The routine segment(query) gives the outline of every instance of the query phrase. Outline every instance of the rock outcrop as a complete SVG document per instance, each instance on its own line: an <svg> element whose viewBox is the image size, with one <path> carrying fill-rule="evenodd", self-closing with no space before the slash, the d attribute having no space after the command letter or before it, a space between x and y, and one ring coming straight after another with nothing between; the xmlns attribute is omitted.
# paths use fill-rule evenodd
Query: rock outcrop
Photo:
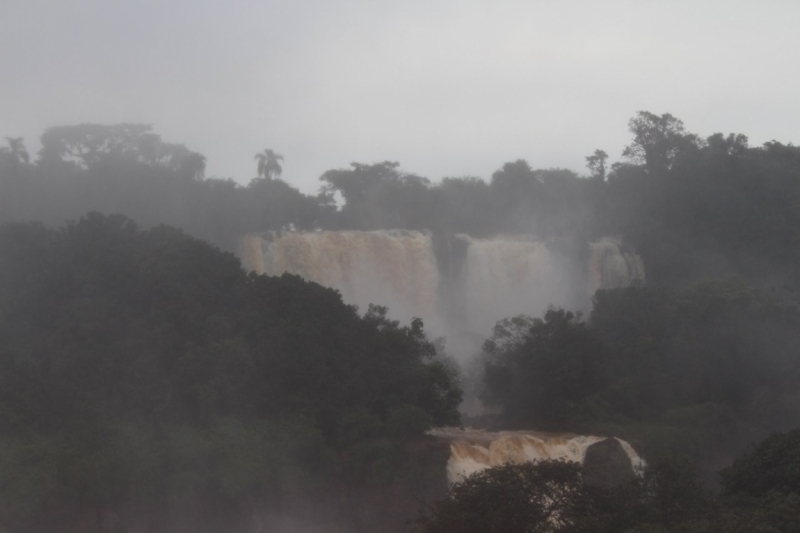
<svg viewBox="0 0 800 533"><path fill-rule="evenodd" d="M583 458L584 474L584 482L589 485L614 486L624 483L633 478L635 474L631 459L623 447L620 441L614 438L608 438L594 443L587 447Z"/></svg>

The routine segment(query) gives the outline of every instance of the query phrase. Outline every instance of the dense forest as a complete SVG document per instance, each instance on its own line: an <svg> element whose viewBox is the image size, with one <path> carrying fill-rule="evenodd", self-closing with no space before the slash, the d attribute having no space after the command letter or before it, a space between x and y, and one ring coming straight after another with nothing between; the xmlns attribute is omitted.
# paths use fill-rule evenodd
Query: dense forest
<svg viewBox="0 0 800 533"><path fill-rule="evenodd" d="M716 481L714 473L750 444L774 431L800 427L800 315L796 306L784 303L775 292L750 289L738 279L698 283L681 290L638 287L596 292L592 314L585 321L568 311L552 309L541 318L520 316L500 321L484 347L485 380L483 394L487 402L500 407L508 426L623 436L645 446L648 456L676 454L697 460L709 481Z"/></svg>
<svg viewBox="0 0 800 533"><path fill-rule="evenodd" d="M496 500L542 483L563 488L569 513L606 522L571 521L558 531L744 531L742 524L778 524L767 532L793 531L790 516L800 514L797 431L768 438L758 449L746 447L776 431L789 432L800 425L800 148L774 141L752 148L743 134L700 136L687 132L675 116L640 112L629 123L632 139L614 165L602 149L588 156L586 176L566 169L535 169L524 160L507 162L486 181L477 177L448 177L436 182L403 171L397 162L354 164L322 174L319 195L305 195L280 179L282 156L269 149L255 155L253 179L247 184L205 176L205 158L182 145L165 142L147 126L134 124L59 126L43 133L39 155L31 158L22 139L12 137L0 151L0 485L0 531L268 531L287 517L304 519L296 531L398 531L425 499L440 496L443 453L424 433L433 426L458 425L462 393L457 368L426 333L421 319L398 325L378 305L359 312L334 291L292 276L268 277L244 272L234 253L241 235L269 230L376 229L402 228L479 237L523 233L548 242L590 242L604 236L616 236L643 256L647 285L596 292L590 314L554 308L541 317L513 316L498 323L479 356L481 397L497 410L497 427L582 432L626 437L652 464L629 484L599 492L586 488L577 465L547 464L492 470L461 485L416 523L423 532L465 531L463 523L478 524L458 501ZM522 496L523 513L544 532L554 523ZM664 508L687 518L680 524ZM674 457L696 462L695 471Z"/></svg>
<svg viewBox="0 0 800 533"><path fill-rule="evenodd" d="M304 505L296 514L303 517L312 501L319 520L359 525L365 500L358 491L378 496L390 481L421 488L428 473L418 455L409 463L408 445L432 426L457 424L461 395L449 366L437 356L418 320L405 328L385 318L385 309L373 307L362 317L333 291L288 275L278 278L246 274L232 255L163 225L143 232L126 217L92 214L55 231L34 223L5 225L0 231L0 497L0 526L5 531L222 531L241 522L249 526L252 513L289 513L295 505Z"/></svg>
<svg viewBox="0 0 800 533"><path fill-rule="evenodd" d="M269 149L257 154L254 169L259 175L243 187L230 179L204 178L205 158L182 145L165 142L147 126L134 124L61 126L48 129L41 137L42 149L34 161L20 138L11 138L0 154L0 221L38 220L56 226L92 211L125 214L143 227L167 223L232 252L241 234L278 229L423 229L435 232L464 233L477 237L506 233L534 234L544 240L565 239L591 240L603 236L619 236L643 256L649 284L678 285L734 273L759 286L798 284L800 265L800 148L775 141L751 148L745 135L716 133L704 138L686 131L679 118L640 111L630 122L631 143L622 152L620 161L609 166L607 153L599 149L587 157L588 176L563 169L535 169L524 160L505 163L488 181L475 177L446 177L437 182L402 171L397 162L353 163L351 168L325 171L318 196L306 196L280 179L282 157Z"/></svg>

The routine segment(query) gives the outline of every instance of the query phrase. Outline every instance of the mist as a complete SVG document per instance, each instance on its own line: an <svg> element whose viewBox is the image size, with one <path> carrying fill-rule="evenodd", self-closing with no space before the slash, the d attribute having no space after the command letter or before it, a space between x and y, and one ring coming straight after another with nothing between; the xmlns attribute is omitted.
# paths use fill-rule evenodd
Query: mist
<svg viewBox="0 0 800 533"><path fill-rule="evenodd" d="M663 5L628 2L386 2L142 3L127 5L83 0L63 5L41 1L0 4L0 68L0 391L0 530L11 533L344 532L593 531L795 531L800 509L800 162L796 68L798 5L792 2Z"/></svg>
<svg viewBox="0 0 800 533"><path fill-rule="evenodd" d="M487 179L501 162L525 158L537 167L583 168L583 156L600 147L610 152L628 141L624 120L642 109L669 111L681 117L693 131L742 131L757 145L773 139L798 142L796 127L800 114L796 100L797 76L786 67L799 43L793 23L800 9L792 1L775 1L756 8L745 2L705 1L702 6L617 1L600 5L585 0L554 5L540 2L406 2L402 4L363 1L236 3L139 2L129 5L83 0L65 5L43 1L3 3L0 20L0 44L9 52L2 60L5 82L0 90L0 135L23 136L36 153L38 136L48 127L63 124L140 122L153 125L166 139L185 143L209 158L208 174L245 184L253 177L252 154L268 146L286 156L286 178L304 193L313 193L322 172L360 162L400 160L409 171L431 177L474 175Z"/></svg>

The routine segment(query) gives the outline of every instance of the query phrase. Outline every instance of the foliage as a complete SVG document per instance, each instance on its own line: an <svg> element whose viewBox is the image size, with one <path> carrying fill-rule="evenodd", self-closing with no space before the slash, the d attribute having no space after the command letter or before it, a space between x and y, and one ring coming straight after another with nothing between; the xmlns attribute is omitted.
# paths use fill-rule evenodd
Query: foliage
<svg viewBox="0 0 800 533"><path fill-rule="evenodd" d="M191 152L184 145L164 143L159 136L153 133L151 126L139 124L120 124L109 126L94 124L82 124L75 126L66 126L50 128L42 135L41 161L46 164L60 165L65 162L86 168L96 165L105 160L112 160L122 158L154 166L160 165L179 172L189 178L202 177L205 167L205 157L195 152Z"/></svg>
<svg viewBox="0 0 800 533"><path fill-rule="evenodd" d="M12 165L17 166L22 163L26 164L30 164L30 157L28 152L24 145L24 139L21 137L16 138L6 137L6 139L8 146L0 148L0 156L9 161Z"/></svg>
<svg viewBox="0 0 800 533"><path fill-rule="evenodd" d="M452 372L437 360L419 319L404 327L386 318L386 308L371 308L363 318L334 291L290 275L274 278L243 273L237 258L165 225L142 231L128 218L93 213L56 231L34 224L0 226L0 448L4 451L0 466L0 522L15 531L25 531L35 520L58 520L60 509L75 509L122 516L128 512L163 519L162 531L180 502L216 501L197 516L225 516L224 506L278 507L294 494L315 495L322 487L379 486L402 478L409 459L405 449L433 425L457 424L460 395Z"/></svg>
<svg viewBox="0 0 800 533"><path fill-rule="evenodd" d="M83 216L86 212L124 213L146 228L166 223L180 227L188 233L228 250L235 249L239 236L250 232L292 228L305 229L317 226L327 208L279 179L281 156L267 149L261 154L260 177L253 179L248 187L238 186L232 179L205 178L206 157L179 144L164 142L148 125L134 124L99 125L82 124L50 128L42 136L42 148L35 164L30 164L21 139L9 139L10 146L0 151L0 222L33 220L55 225Z"/></svg>
<svg viewBox="0 0 800 533"><path fill-rule="evenodd" d="M509 424L519 427L538 427L548 429L567 420L571 422L596 415L593 400L604 389L607 378L605 374L603 347L590 328L570 312L552 309L547 311L543 319L516 322L515 328L524 328L524 341L512 340L506 330L496 328L494 336L483 346L487 356L485 380L492 402L503 406ZM517 331L512 336L519 336L521 332Z"/></svg>
<svg viewBox="0 0 800 533"><path fill-rule="evenodd" d="M762 291L750 289L736 279L692 285L680 291L637 287L597 292L589 321L582 321L567 311L550 309L541 320L522 317L501 321L484 347L486 400L502 407L505 422L513 426L575 431L605 431L647 441L653 453L680 452L697 458L738 452L741 446L782 425L800 423L796 407L800 318L797 309Z"/></svg>
<svg viewBox="0 0 800 533"><path fill-rule="evenodd" d="M601 180L605 180L606 176L606 160L608 159L608 155L604 150L597 149L592 155L585 158L587 162L587 167L590 171L592 176Z"/></svg>
<svg viewBox="0 0 800 533"><path fill-rule="evenodd" d="M699 147L698 139L696 135L685 133L683 122L667 113L660 116L646 111L639 111L636 116L629 121L629 130L634 136L633 142L623 150L622 156L634 164L643 165L649 173L654 174L664 173L672 168L677 158Z"/></svg>
<svg viewBox="0 0 800 533"><path fill-rule="evenodd" d="M389 229L393 228L416 229L431 228L432 206L429 191L429 180L418 176L401 172L398 163L387 161L370 165L352 163L352 169L330 170L324 173L320 179L324 184L320 191L320 196L329 204L333 203L335 194L339 193L346 202L339 215L340 224L345 227L355 229Z"/></svg>
<svg viewBox="0 0 800 533"><path fill-rule="evenodd" d="M582 465L572 462L543 460L534 462L498 466L483 471L454 486L447 498L437 502L421 514L416 524L418 533L479 532L489 531L528 532L612 533L623 531L648 531L652 528L671 527L689 522L703 520L714 511L713 497L701 487L690 465L682 461L662 460L646 467L640 476L615 486L595 486L584 484Z"/></svg>
<svg viewBox="0 0 800 533"><path fill-rule="evenodd" d="M792 493L800 494L800 428L787 433L775 433L750 450L721 472L723 486L728 494L741 494L753 496L762 496L771 492Z"/></svg>
<svg viewBox="0 0 800 533"><path fill-rule="evenodd" d="M254 155L257 162L257 172L258 176L268 180L279 177L282 172L282 167L280 163L283 159L282 155L276 153L270 149L266 149Z"/></svg>
<svg viewBox="0 0 800 533"><path fill-rule="evenodd" d="M245 233L284 229L417 229L482 237L505 233L530 233L547 240L572 239L583 243L609 235L619 236L643 257L649 284L683 286L706 278L736 275L757 286L800 285L800 148L773 141L751 148L745 135L715 133L705 138L687 131L682 121L672 115L640 111L630 121L631 142L622 152L622 160L610 166L607 153L599 149L586 158L592 180L565 169L536 169L523 159L505 163L487 180L471 177L446 177L437 183L401 169L397 162L353 163L350 168L329 170L321 176L322 185L317 196L304 195L280 179L282 156L268 149L256 154L258 175L247 187L225 179L204 177L205 158L182 145L165 142L146 125L135 124L58 126L44 131L39 159L30 163L21 139L9 138L9 146L0 150L0 221L37 220L56 225L94 210L106 213L123 212L145 228L165 222L231 251L237 246L237 239Z"/></svg>
<svg viewBox="0 0 800 533"><path fill-rule="evenodd" d="M507 532L632 533L684 533L741 532L788 533L797 531L800 506L800 495L796 491L767 493L758 498L741 498L719 497L704 489L693 467L684 460L661 459L645 467L638 477L616 486L602 488L582 483L582 468L579 464L550 461L505 465L491 468L473 476L453 488L448 497L435 503L422 513L416 523L416 533L431 533L503 531Z"/></svg>
<svg viewBox="0 0 800 533"><path fill-rule="evenodd" d="M509 464L492 468L471 476L451 489L450 495L420 517L417 523L417 531L421 533L464 533L492 531L515 533L550 532L571 531L580 514L585 511L582 490L581 468L578 464L560 461L544 461L536 463Z"/></svg>
<svg viewBox="0 0 800 533"><path fill-rule="evenodd" d="M180 144L165 142L145 124L59 126L45 130L37 160L32 161L21 138L9 138L0 152L0 222L40 221L53 227L95 211L131 217L93 215L55 231L36 224L16 224L0 230L0 446L6 452L0 466L3 523L12 525L46 507L51 517L71 506L121 509L133 501L152 510L168 497L187 502L215 493L221 515L252 497L279 505L263 480L311 491L318 483L390 480L405 468L401 443L433 424L453 423L459 398L451 370L433 358L419 322L402 328L377 307L361 318L332 292L288 276L278 279L245 276L235 259L161 224L169 224L229 251L242 234L272 230L408 228L481 237L505 233L531 233L556 245L565 240L582 244L607 235L619 236L643 257L649 286L597 293L589 320L555 309L540 319L514 318L501 322L486 347L488 399L502 406L509 424L613 433L646 442L652 455L687 453L714 470L749 442L800 423L797 290L800 280L800 148L774 141L751 147L743 134L693 135L675 116L641 111L629 121L632 141L609 171L607 154L599 149L586 159L593 180L564 169L537 169L522 159L505 163L488 179L449 176L437 183L405 171L396 163L355 164L323 173L319 196L307 196L280 179L282 157L268 149L256 155L259 176L243 186L230 179L205 177L205 157ZM790 531L795 494L778 489L781 468L750 458L732 468L723 480L736 487L755 476L772 480L752 496L736 510L719 511L731 530L759 522L744 518L746 505L785 521L775 531ZM718 523L706 517L673 527L699 531ZM642 525L666 531L673 525ZM326 457L327 469L311 457Z"/></svg>

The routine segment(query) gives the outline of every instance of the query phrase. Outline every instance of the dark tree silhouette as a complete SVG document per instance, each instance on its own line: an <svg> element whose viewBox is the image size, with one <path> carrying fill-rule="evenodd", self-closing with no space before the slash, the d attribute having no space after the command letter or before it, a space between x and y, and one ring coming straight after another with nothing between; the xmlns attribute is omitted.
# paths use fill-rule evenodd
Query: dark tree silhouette
<svg viewBox="0 0 800 533"><path fill-rule="evenodd" d="M602 180L605 180L606 174L606 162L608 155L604 150L596 149L592 155L586 157L587 165L593 177L596 177Z"/></svg>
<svg viewBox="0 0 800 533"><path fill-rule="evenodd" d="M0 154L7 154L15 164L19 164L21 162L27 164L30 162L29 154L24 145L24 139L21 137L6 137L8 147L0 148Z"/></svg>
<svg viewBox="0 0 800 533"><path fill-rule="evenodd" d="M623 156L631 162L637 164L644 164L648 171L652 174L663 172L671 168L680 151L692 147L697 147L699 143L696 135L686 133L682 121L667 113L660 116L646 111L639 111L636 116L629 121L629 129L634 136L633 142L623 150Z"/></svg>
<svg viewBox="0 0 800 533"><path fill-rule="evenodd" d="M282 155L278 154L271 149L266 149L261 152L257 153L254 158L257 160L257 172L258 176L268 179L278 178L282 172L282 168L281 163L284 159Z"/></svg>

